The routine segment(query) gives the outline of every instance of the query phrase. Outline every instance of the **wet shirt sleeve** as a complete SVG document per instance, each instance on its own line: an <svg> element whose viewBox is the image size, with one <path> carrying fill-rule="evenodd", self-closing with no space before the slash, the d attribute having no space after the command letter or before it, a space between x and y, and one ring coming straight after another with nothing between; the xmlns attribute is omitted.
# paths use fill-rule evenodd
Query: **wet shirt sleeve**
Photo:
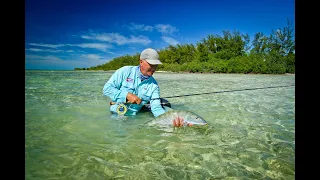
<svg viewBox="0 0 320 180"><path fill-rule="evenodd" d="M165 111L163 108L162 109L160 98L159 100L160 96L160 90L158 86L157 86L153 92L151 98L151 99L155 99L150 101L151 109L152 112L155 117L156 117L166 112Z"/></svg>
<svg viewBox="0 0 320 180"><path fill-rule="evenodd" d="M126 102L126 98L128 93L128 91L124 89L120 90L123 80L128 76L128 72L131 70L126 67L122 67L124 68L121 68L116 71L115 72L105 84L103 88L103 94L106 96L110 97L110 99L114 102Z"/></svg>

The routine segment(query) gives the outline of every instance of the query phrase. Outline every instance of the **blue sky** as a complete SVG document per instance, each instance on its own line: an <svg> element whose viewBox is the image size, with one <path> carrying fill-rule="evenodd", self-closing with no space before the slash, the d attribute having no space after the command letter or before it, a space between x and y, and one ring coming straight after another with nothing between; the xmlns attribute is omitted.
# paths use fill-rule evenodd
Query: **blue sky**
<svg viewBox="0 0 320 180"><path fill-rule="evenodd" d="M289 0L165 0L154 1L140 0L80 0L76 1L72 0L25 0L25 69L73 70L75 68L90 67L105 63L119 56L136 54L149 47L160 50L170 45L183 44L195 44L210 34L215 35L221 35L224 30L236 30L243 34L248 33L251 39L257 31L268 35L274 30L287 26L287 18L295 25L295 0Z"/></svg>

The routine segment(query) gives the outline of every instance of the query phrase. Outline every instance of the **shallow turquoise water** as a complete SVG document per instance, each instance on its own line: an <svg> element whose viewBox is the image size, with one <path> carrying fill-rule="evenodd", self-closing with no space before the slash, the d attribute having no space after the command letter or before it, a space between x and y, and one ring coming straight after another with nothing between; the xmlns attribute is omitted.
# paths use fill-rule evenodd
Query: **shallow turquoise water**
<svg viewBox="0 0 320 180"><path fill-rule="evenodd" d="M142 125L153 118L152 114L148 112L139 114L135 117L124 119L111 118L109 110L109 98L102 95L102 89L104 84L112 74L108 72L62 71L26 71L25 78L25 179L165 179L295 179L295 86L287 87L239 91L173 98L168 98L173 108L178 109L189 110L198 114L205 119L211 125L208 129L184 128L173 129L167 130ZM295 81L295 75L253 75L231 74L195 74L155 73L155 77L160 85L162 97L189 94L264 87L294 85Z"/></svg>

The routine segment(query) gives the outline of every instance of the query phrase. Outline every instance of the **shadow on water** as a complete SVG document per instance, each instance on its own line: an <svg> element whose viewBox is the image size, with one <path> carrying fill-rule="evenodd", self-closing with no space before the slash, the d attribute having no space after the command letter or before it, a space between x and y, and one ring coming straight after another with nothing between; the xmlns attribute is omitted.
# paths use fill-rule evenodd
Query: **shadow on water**
<svg viewBox="0 0 320 180"><path fill-rule="evenodd" d="M116 136L114 137L123 138L127 137L133 134L143 134L155 136L163 136L165 133L167 136L182 135L193 135L197 136L213 134L215 128L211 125L205 126L193 126L175 127L171 126L163 127L151 126L147 123L154 120L154 118L151 112L143 111L145 112L140 112L134 116L119 116L115 114L111 115L111 118L110 118L113 128L112 128Z"/></svg>
<svg viewBox="0 0 320 180"><path fill-rule="evenodd" d="M142 111L144 112L140 112L135 116L127 116L123 117L115 115L113 115L112 119L115 120L116 125L117 123L117 128L118 136L126 136L127 134L134 133L139 133L136 131L141 131L140 134L141 133L150 134L150 133L154 135L158 134L159 136L164 135L161 133L168 133L172 135L178 134L189 135L208 135L213 133L215 128L211 125L205 126L192 126L174 127L170 125L166 127L151 126L147 123L154 120L152 113L147 111Z"/></svg>

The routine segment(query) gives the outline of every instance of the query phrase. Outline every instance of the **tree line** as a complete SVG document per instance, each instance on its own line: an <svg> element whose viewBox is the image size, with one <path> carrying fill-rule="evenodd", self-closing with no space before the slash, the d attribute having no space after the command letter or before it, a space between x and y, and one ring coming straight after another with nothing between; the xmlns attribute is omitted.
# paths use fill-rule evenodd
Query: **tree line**
<svg viewBox="0 0 320 180"><path fill-rule="evenodd" d="M158 51L161 61L164 64L158 66L158 70L174 72L209 73L241 73L274 74L295 73L295 40L294 29L291 22L287 19L287 26L272 31L268 37L261 32L255 33L252 43L248 34L243 34L236 30L232 31L226 30L222 31L222 35L215 34L217 35L210 34L205 38L202 39L195 44L184 44L170 45L164 49ZM107 63L87 68L75 68L75 70L114 70L127 65L138 65L140 53L135 53L137 54L117 57Z"/></svg>

